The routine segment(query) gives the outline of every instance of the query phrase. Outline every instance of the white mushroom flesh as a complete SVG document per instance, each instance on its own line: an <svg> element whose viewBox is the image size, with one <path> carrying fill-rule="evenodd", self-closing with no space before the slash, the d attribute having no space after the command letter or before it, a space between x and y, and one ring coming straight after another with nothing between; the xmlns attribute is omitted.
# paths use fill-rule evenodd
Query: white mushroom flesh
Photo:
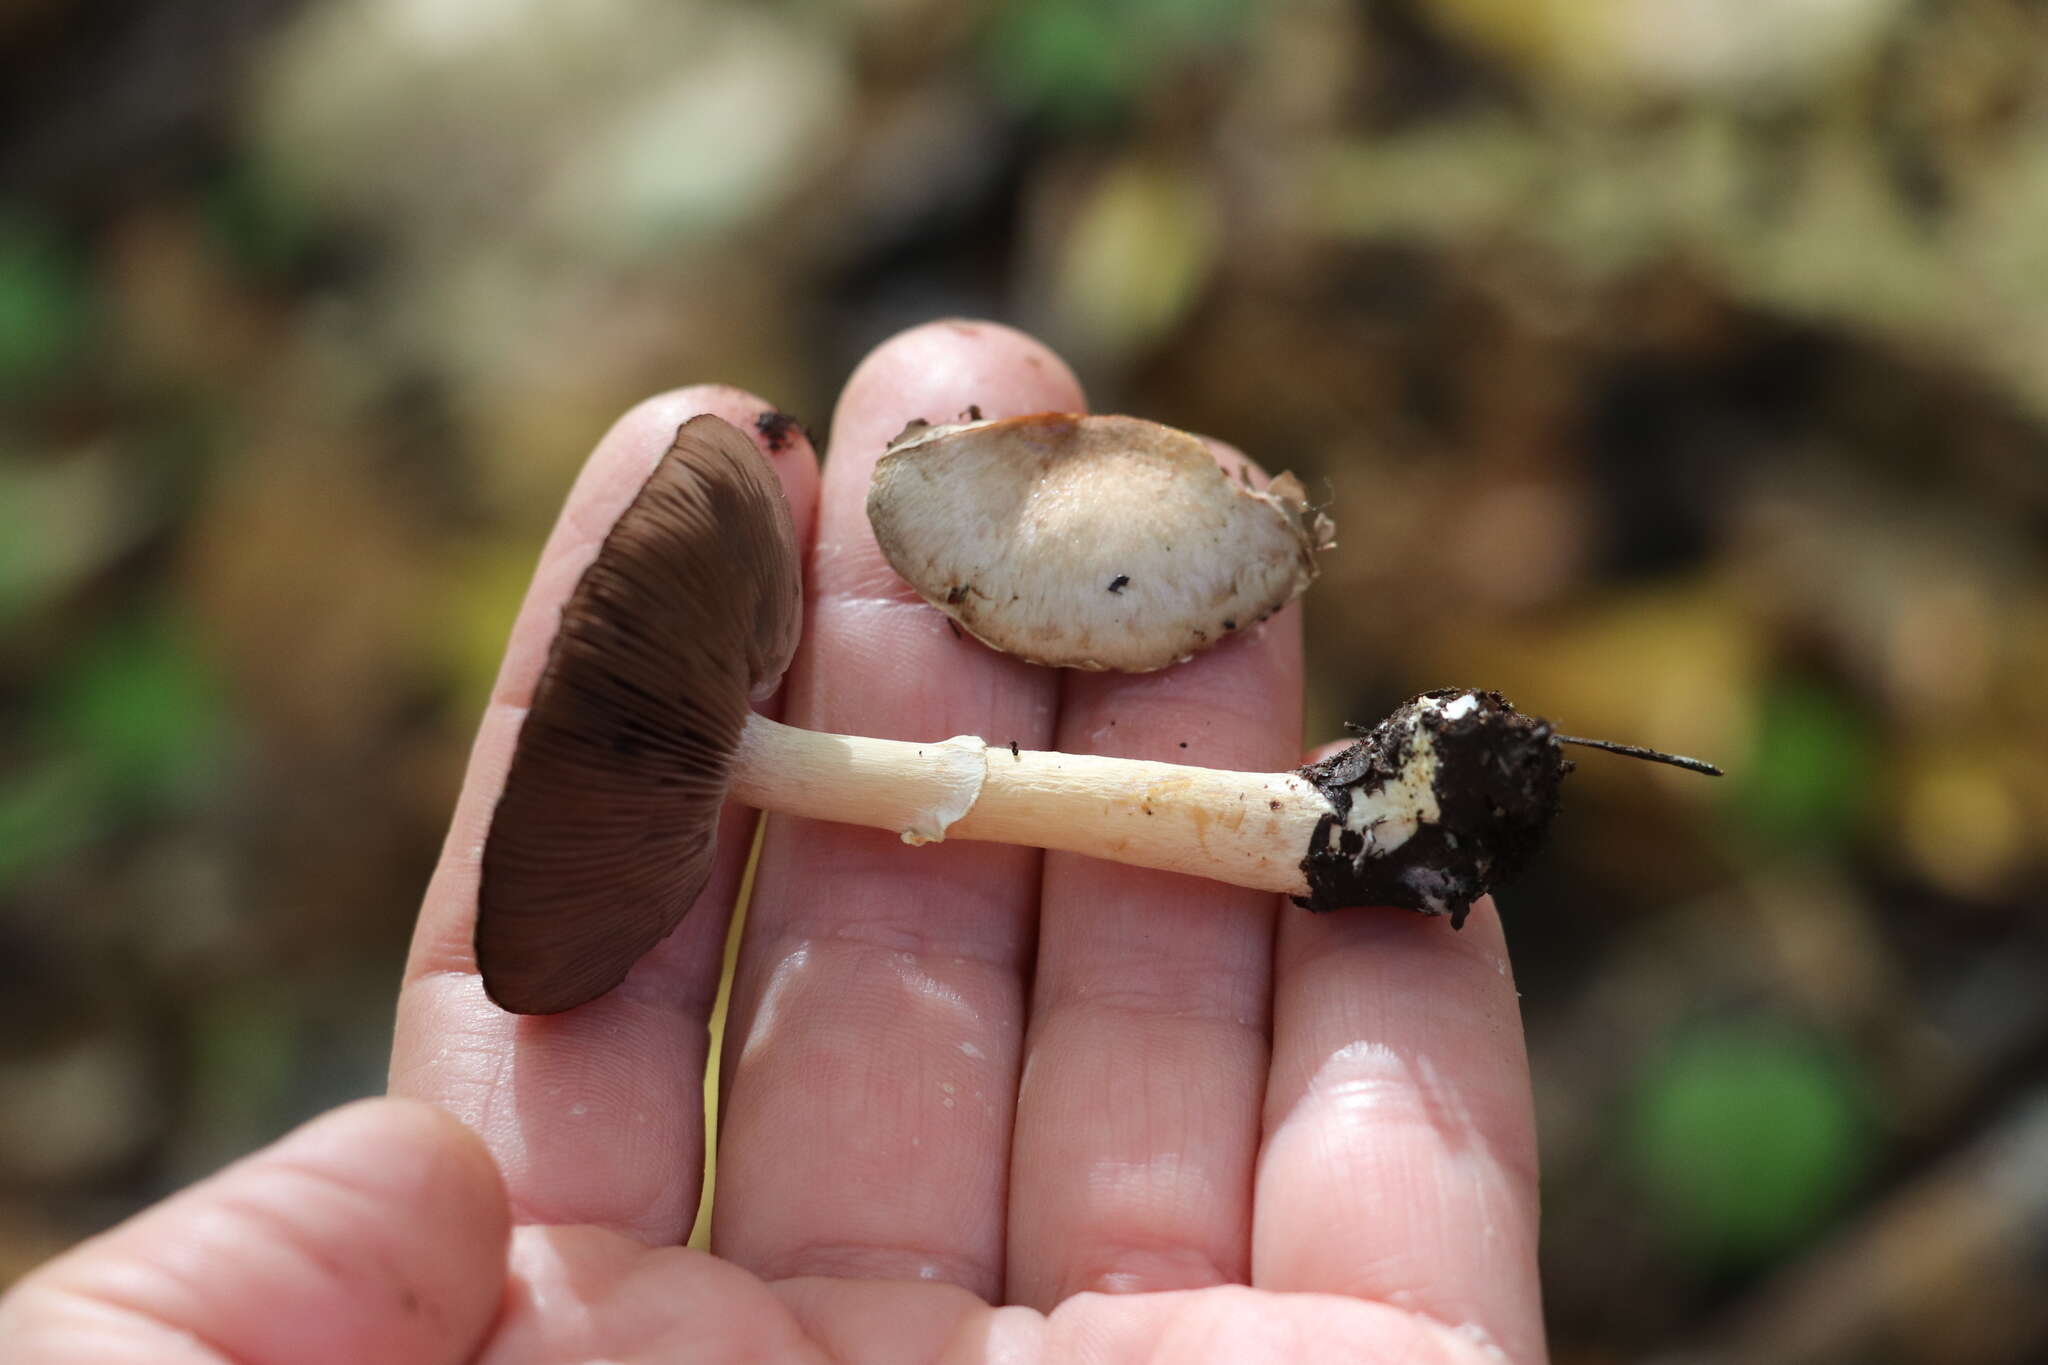
<svg viewBox="0 0 2048 1365"><path fill-rule="evenodd" d="M1283 473L1260 490L1228 475L1197 437L1130 417L1043 415L936 427L913 424L878 462L867 505L877 540L891 564L920 594L989 646L1042 665L1141 672L1168 666L1261 621L1302 592L1316 574L1315 555L1332 544L1330 519L1310 506L1297 479Z"/></svg>

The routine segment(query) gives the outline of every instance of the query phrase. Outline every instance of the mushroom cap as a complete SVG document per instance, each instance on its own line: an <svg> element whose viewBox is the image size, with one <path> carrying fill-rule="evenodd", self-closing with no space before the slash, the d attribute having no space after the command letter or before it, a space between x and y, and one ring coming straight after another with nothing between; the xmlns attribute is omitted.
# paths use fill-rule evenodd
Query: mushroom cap
<svg viewBox="0 0 2048 1365"><path fill-rule="evenodd" d="M1227 476L1199 438L1159 424L1130 417L1045 414L945 426L912 423L877 463L866 506L879 546L895 570L924 597L982 642L1033 663L1093 670L1150 671L1175 663L1263 619L1303 591L1316 574L1315 554L1332 543L1329 518L1309 506L1299 482L1285 473L1259 491Z"/></svg>
<svg viewBox="0 0 2048 1365"><path fill-rule="evenodd" d="M610 533L562 608L560 626L522 728L484 848L473 946L485 989L499 1006L516 1013L553 1013L583 1003L614 987L642 955L670 933L695 900L709 874L717 821L750 697L771 687L787 666L801 628L801 579L792 518L777 476L747 437L715 416L690 419Z"/></svg>

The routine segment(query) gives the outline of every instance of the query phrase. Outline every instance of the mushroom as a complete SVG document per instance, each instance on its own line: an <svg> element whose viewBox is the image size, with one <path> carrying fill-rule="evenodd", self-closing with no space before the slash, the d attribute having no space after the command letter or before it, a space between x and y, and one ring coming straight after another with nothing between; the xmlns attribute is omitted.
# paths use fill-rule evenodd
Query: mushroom
<svg viewBox="0 0 2048 1365"><path fill-rule="evenodd" d="M1461 921L1471 902L1526 861L1555 813L1567 739L1490 691L1436 691L1414 698L1337 756L1292 773L1256 774L989 745L975 736L912 742L809 732L753 715L748 703L773 687L792 655L800 622L800 574L791 518L774 474L745 435L713 416L689 420L569 596L484 845L474 942L477 964L490 998L514 1013L560 1012L604 993L675 926L706 883L722 803L894 830L912 845L952 837L1055 848L1288 894L1312 910L1367 904L1400 906Z"/></svg>
<svg viewBox="0 0 2048 1365"><path fill-rule="evenodd" d="M1310 506L1298 479L1283 473L1259 491L1229 478L1199 439L1182 431L1132 417L1045 414L938 426L914 421L893 441L874 471L866 508L879 545L891 564L922 596L990 647L1045 665L1140 672L1164 668L1257 623L1301 593L1316 575L1315 555L1333 544L1330 518Z"/></svg>
<svg viewBox="0 0 2048 1365"><path fill-rule="evenodd" d="M801 577L791 515L776 476L748 439L722 420L704 415L685 424L568 598L491 821L483 856L474 948L486 989L504 1008L525 1014L560 1011L610 990L637 959L672 930L708 878L716 824L751 699L771 692L793 654L801 626Z"/></svg>

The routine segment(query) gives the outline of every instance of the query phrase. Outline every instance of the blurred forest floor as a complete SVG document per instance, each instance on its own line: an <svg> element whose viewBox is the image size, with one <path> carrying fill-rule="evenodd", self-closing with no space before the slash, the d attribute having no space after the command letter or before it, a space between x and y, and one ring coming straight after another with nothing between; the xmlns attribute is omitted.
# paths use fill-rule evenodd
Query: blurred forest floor
<svg viewBox="0 0 2048 1365"><path fill-rule="evenodd" d="M1096 403L1216 435L1328 492L1342 540L1308 602L1314 739L1430 685L1485 684L1574 729L1720 759L1722 783L1590 757L1542 865L1503 896L1534 1053L1544 1149L1547 1297L1557 1360L2035 1362L2048 1345L2048 926L2038 908L2048 805L2048 6L2033 0L1298 0L742 3L738 0L14 0L0 4L0 1280L335 1101L379 1088L402 949L524 576L579 460L615 414L649 391L710 378L746 385L823 429L838 382L873 342L936 314L992 315L1037 331L1075 361Z"/></svg>

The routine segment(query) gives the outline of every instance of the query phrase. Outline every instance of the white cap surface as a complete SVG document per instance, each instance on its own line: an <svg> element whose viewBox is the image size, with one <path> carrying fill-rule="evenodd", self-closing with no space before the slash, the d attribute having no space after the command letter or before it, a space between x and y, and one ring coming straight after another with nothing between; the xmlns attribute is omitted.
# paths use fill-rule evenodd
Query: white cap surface
<svg viewBox="0 0 2048 1365"><path fill-rule="evenodd" d="M1330 519L1309 506L1299 481L1284 473L1260 491L1229 478L1197 437L1130 416L1040 415L939 427L912 423L877 464L866 507L878 541L889 562L919 593L987 645L1038 664L1138 672L1163 668L1262 620L1304 590L1316 574L1315 555L1332 544Z"/></svg>

